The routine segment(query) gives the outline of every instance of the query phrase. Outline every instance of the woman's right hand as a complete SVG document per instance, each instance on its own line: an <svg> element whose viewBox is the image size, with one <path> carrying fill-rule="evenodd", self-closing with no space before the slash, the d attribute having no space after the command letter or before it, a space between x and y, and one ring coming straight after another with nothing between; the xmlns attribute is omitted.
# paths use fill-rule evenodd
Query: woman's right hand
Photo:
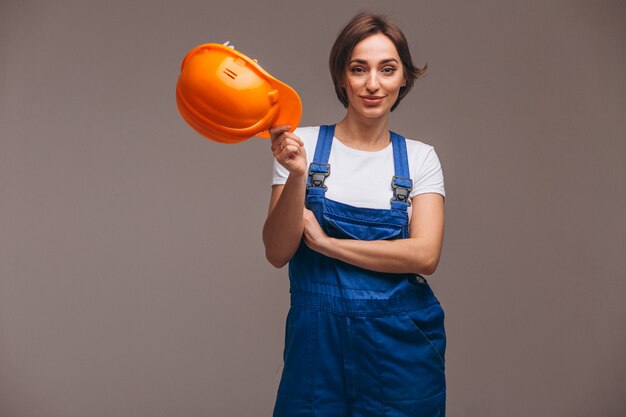
<svg viewBox="0 0 626 417"><path fill-rule="evenodd" d="M304 145L301 139L289 131L290 126L275 126L269 129L272 151L277 161L290 173L284 185L276 185L272 187L272 192L268 214L263 230L263 238L267 258L271 264L278 268L284 266L291 258L299 247L302 236L304 224L303 214L305 195L307 167L307 160Z"/></svg>
<svg viewBox="0 0 626 417"><path fill-rule="evenodd" d="M299 175L305 175L307 171L307 159L304 144L300 138L293 133L289 132L290 126L283 125L279 126L274 126L269 129L271 144L271 148L275 158L290 174Z"/></svg>

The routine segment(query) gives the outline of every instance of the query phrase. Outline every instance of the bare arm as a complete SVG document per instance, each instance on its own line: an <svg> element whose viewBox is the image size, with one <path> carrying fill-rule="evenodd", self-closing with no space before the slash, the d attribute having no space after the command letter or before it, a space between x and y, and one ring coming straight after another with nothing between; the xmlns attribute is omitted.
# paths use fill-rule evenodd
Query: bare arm
<svg viewBox="0 0 626 417"><path fill-rule="evenodd" d="M439 262L443 240L444 222L444 200L441 195L434 193L420 194L412 199L412 214L410 226L410 237L406 239L370 241L365 241L350 239L336 239L328 237L320 227L312 212L306 210L304 217L305 222L304 229L305 243L312 249L330 257L367 269L379 272L432 274L436 269Z"/></svg>
<svg viewBox="0 0 626 417"><path fill-rule="evenodd" d="M306 174L307 164L306 155L302 141L295 135L288 132L288 126L278 126L270 129L273 153L276 158L290 173L285 185L273 185L268 214L263 229L263 240L265 247L266 257L273 266L279 268L285 265L291 258L300 244L304 228L303 216L306 181Z"/></svg>

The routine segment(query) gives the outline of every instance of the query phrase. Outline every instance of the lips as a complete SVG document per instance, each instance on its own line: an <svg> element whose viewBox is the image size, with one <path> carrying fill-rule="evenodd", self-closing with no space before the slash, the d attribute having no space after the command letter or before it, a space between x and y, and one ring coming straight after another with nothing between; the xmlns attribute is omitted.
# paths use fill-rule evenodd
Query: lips
<svg viewBox="0 0 626 417"><path fill-rule="evenodd" d="M384 96L371 96L367 95L369 96L360 96L364 103L364 104L369 105L376 105L380 103L381 103L384 98Z"/></svg>

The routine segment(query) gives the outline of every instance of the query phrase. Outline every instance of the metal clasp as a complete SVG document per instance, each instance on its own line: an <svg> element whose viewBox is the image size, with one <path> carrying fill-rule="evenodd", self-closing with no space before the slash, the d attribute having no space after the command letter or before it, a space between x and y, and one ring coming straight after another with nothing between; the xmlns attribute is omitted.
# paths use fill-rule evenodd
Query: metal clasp
<svg viewBox="0 0 626 417"><path fill-rule="evenodd" d="M328 188L324 184L325 180L330 174L330 164L325 164L312 162L309 167L309 177L310 181L306 188L313 187L320 187L326 189Z"/></svg>
<svg viewBox="0 0 626 417"><path fill-rule="evenodd" d="M411 203L409 197L413 187L413 183L410 178L398 177L394 175L392 179L391 185L393 189L393 197L390 201L398 201L407 203L410 207ZM399 185L397 183L403 183L409 186Z"/></svg>

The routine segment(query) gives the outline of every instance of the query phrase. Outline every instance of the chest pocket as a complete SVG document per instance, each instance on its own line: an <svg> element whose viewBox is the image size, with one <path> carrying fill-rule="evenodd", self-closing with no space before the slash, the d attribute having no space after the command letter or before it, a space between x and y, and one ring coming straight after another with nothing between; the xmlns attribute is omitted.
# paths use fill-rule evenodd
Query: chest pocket
<svg viewBox="0 0 626 417"><path fill-rule="evenodd" d="M330 215L326 215L324 219L325 231L330 237L342 239L371 240L389 240L403 237L404 226L399 225L361 221L357 222L351 221L343 218Z"/></svg>

